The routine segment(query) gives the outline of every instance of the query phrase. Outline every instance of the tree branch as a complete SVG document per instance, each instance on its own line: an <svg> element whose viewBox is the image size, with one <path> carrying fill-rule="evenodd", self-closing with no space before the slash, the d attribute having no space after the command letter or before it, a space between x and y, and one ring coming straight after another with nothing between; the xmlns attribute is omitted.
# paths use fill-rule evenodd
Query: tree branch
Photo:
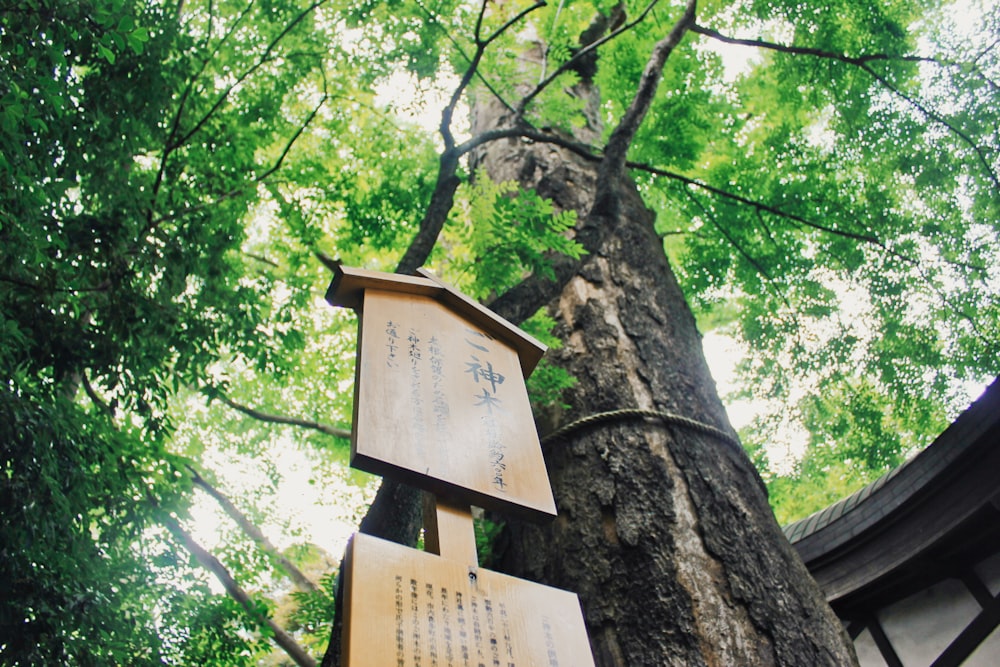
<svg viewBox="0 0 1000 667"><path fill-rule="evenodd" d="M809 55L824 58L837 60L854 65L860 65L874 61L886 61L893 60L900 61L941 63L935 58L920 56L908 56L884 54L870 54L856 57L811 47L800 47L770 42L765 40L736 38L727 36L716 30L695 23L689 27L692 32L729 44L743 46L762 48L790 54Z"/></svg>
<svg viewBox="0 0 1000 667"><path fill-rule="evenodd" d="M287 653L299 667L316 667L316 661L287 633L276 624L273 620L263 613L250 597L238 584L221 562L194 540L192 536L183 529L178 521L166 512L160 511L157 518L196 560L200 565L214 574L230 596L240 604L255 622L267 627L273 635L274 642Z"/></svg>
<svg viewBox="0 0 1000 667"><path fill-rule="evenodd" d="M517 106L516 111L518 117L523 116L527 106L555 80L561 75L574 67L600 47L635 27L647 17L659 0L651 0L637 18L619 27L608 34L582 47L568 60L557 68L548 76L538 83L535 88L522 98Z"/></svg>
<svg viewBox="0 0 1000 667"><path fill-rule="evenodd" d="M211 397L215 397L231 408L260 421L267 423L296 426L315 430L334 437L350 439L351 435L351 430L336 427L310 420L263 412L235 402L220 391L211 393Z"/></svg>
<svg viewBox="0 0 1000 667"><path fill-rule="evenodd" d="M262 54L255 63L226 88L209 110L182 137L178 137L184 106L196 80L204 70L204 65L200 72L193 78L184 92L173 121L171 131L166 142L151 192L151 196L147 218L147 226L146 233L156 225L153 220L158 196L165 176L166 165L170 155L187 142L207 123L224 104L234 90L260 68L270 61L272 52L285 37L307 16L327 0L315 0L292 19L267 45ZM233 27L223 40L228 39L249 10L251 2L235 23Z"/></svg>
<svg viewBox="0 0 1000 667"><path fill-rule="evenodd" d="M0 275L0 282L4 282L47 294L56 293L78 294L87 293L96 293L108 291L110 284L107 280L103 281L98 285L94 287L84 287L78 288L46 286L24 280L10 276L4 276Z"/></svg>
<svg viewBox="0 0 1000 667"><path fill-rule="evenodd" d="M719 221L714 213L689 190L685 189L685 194L695 205L699 207L711 223L722 235L754 269L758 273L764 278L765 283L784 304L795 322L796 331L800 330L799 324L795 309L784 292L778 288L775 280L770 274L735 238Z"/></svg>
<svg viewBox="0 0 1000 667"><path fill-rule="evenodd" d="M170 147L173 149L188 142L211 118L228 99L231 93L258 70L272 60L272 54L282 40L307 16L327 0L315 0L292 19L284 27L267 45L257 61L246 70L224 90L217 100L203 117L196 122L193 127L180 138L176 140L176 145Z"/></svg>
<svg viewBox="0 0 1000 667"><path fill-rule="evenodd" d="M695 21L696 0L688 0L683 14L666 37L655 45L640 79L639 85L631 103L617 126L611 133L603 155L610 172L616 175L624 170L627 151L640 125L651 105L657 88L662 76L662 69L673 50L680 42L686 32Z"/></svg>
<svg viewBox="0 0 1000 667"><path fill-rule="evenodd" d="M886 253L910 264L919 265L919 260L907 256L891 248L876 236L871 234L864 234L822 224L795 214L747 197L721 189L698 180L671 171L650 166L642 163L628 162L627 167L655 175L662 176L699 188L716 195L795 222L822 232L851 239L875 246ZM948 260L944 260L947 264L986 273L985 267Z"/></svg>
<svg viewBox="0 0 1000 667"><path fill-rule="evenodd" d="M993 170L987 157L980 146L969 136L941 115L927 107L919 101L902 91L872 69L867 65L860 65L860 67L891 92L901 98L926 117L940 124L958 137L971 148L978 158L987 176L992 182L997 190L1000 191L1000 178Z"/></svg>
<svg viewBox="0 0 1000 667"><path fill-rule="evenodd" d="M261 263L266 264L274 268L280 268L280 265L276 262L262 255L250 252L244 251L242 254Z"/></svg>
<svg viewBox="0 0 1000 667"><path fill-rule="evenodd" d="M150 205L147 214L147 221L151 224L155 210L155 204L165 176L167 161L172 153L179 145L176 140L184 114L185 108L196 83L223 45L236 31L253 6L255 0L250 1L224 36L218 42L210 55L204 59L198 71L191 77L182 93L172 121L170 131L164 144L163 151L151 191ZM206 33L206 44L211 38L212 27L214 22L214 6L209 2L209 29ZM181 10L178 6L178 16Z"/></svg>
<svg viewBox="0 0 1000 667"><path fill-rule="evenodd" d="M454 204L454 196L460 183L457 173L459 162L459 155L452 149L447 149L440 155L437 181L426 211L419 225L417 233L396 268L396 273L411 275L425 263L431 252Z"/></svg>
<svg viewBox="0 0 1000 667"><path fill-rule="evenodd" d="M729 44L751 46L788 54L798 54L833 60L858 67L867 73L885 88L903 100L926 117L940 124L966 144L973 150L989 178L1000 191L1000 179L994 171L983 151L966 133L955 126L947 119L900 89L870 67L869 62L884 60L893 60L941 63L937 59L914 56L892 56L885 54L876 54L854 57L814 48L785 45L757 39L739 39L725 36L717 31L693 23L690 29L694 32Z"/></svg>
<svg viewBox="0 0 1000 667"><path fill-rule="evenodd" d="M192 476L192 482L213 498L244 532L248 536L280 566L289 576L298 589L305 592L314 592L318 587L308 577L277 549L256 525L232 503L228 497L202 477L194 467L186 465Z"/></svg>
<svg viewBox="0 0 1000 667"><path fill-rule="evenodd" d="M80 381L86 394L93 404L107 414L109 417L114 418L115 414L114 408L101 398L96 392L90 382L85 369L79 372Z"/></svg>
<svg viewBox="0 0 1000 667"><path fill-rule="evenodd" d="M484 40L481 36L482 23L488 0L483 0L477 20L474 33L475 45L475 51L469 65L455 89L448 103L442 112L440 131L444 140L446 152L454 147L454 139L450 127L454 112L459 100L472 79L477 73L479 64L489 45L519 21L532 12L546 5L545 0L540 0L529 6L507 21Z"/></svg>
<svg viewBox="0 0 1000 667"><path fill-rule="evenodd" d="M495 88L481 73L477 67L475 75L480 81L496 98L503 106L513 113L514 109L500 94ZM452 45L460 56L468 63L472 64L472 57L467 54L459 42L445 29L444 34L447 39ZM437 14L434 13L421 2L417 0L416 4L427 16L429 21L440 25L441 22Z"/></svg>
<svg viewBox="0 0 1000 667"><path fill-rule="evenodd" d="M158 217L150 221L147 227L147 233L165 222L172 221L206 208L210 208L230 199L237 197L243 194L252 186L258 185L266 180L280 169L294 145L315 118L330 96L325 92L326 84L324 79L324 93L320 100L293 134L271 166L263 172L255 176L241 186L233 189L209 201L202 202L165 216Z"/></svg>

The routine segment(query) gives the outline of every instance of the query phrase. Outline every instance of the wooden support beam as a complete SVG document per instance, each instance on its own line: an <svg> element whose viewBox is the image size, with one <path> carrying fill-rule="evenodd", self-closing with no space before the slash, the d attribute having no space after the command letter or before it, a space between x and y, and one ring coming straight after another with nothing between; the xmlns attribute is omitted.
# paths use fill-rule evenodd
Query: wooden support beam
<svg viewBox="0 0 1000 667"><path fill-rule="evenodd" d="M424 494L424 508L425 550L449 560L463 563L478 569L478 558L475 541L474 525L470 507L465 504L455 503L429 493Z"/></svg>

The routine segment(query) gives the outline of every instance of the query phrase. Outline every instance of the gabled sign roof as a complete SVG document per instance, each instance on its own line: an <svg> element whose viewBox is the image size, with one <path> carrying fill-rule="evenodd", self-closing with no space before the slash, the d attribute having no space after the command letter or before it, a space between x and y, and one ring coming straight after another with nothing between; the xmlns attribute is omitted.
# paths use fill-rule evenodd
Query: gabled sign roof
<svg viewBox="0 0 1000 667"><path fill-rule="evenodd" d="M418 269L419 276L408 276L349 267L339 266L325 298L331 305L359 309L363 308L363 294L366 289L372 289L431 297L470 322L511 347L517 352L524 378L529 376L546 350L546 346L477 302L473 300L425 269Z"/></svg>

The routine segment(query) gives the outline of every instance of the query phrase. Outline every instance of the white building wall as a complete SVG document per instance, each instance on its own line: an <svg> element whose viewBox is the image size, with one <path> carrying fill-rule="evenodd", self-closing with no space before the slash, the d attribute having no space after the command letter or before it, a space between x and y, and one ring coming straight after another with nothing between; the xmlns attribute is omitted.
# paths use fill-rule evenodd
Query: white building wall
<svg viewBox="0 0 1000 667"><path fill-rule="evenodd" d="M859 661L860 667L888 667L875 643L869 630L865 629L854 641L854 645L857 655Z"/></svg>
<svg viewBox="0 0 1000 667"><path fill-rule="evenodd" d="M983 561L974 567L974 571L987 587L992 595L996 596L1000 591L1000 552Z"/></svg>
<svg viewBox="0 0 1000 667"><path fill-rule="evenodd" d="M876 615L891 644L905 667L928 667L982 609L961 581L950 579L917 593L882 610Z"/></svg>
<svg viewBox="0 0 1000 667"><path fill-rule="evenodd" d="M929 667L937 658L983 609L960 580L949 579L893 604L877 612L876 616L884 632L904 667ZM963 667L1000 667L1000 627L991 633L980 647L963 663ZM886 663L867 628L854 641L861 667L886 667ZM1000 554L996 554L977 565L973 570L995 597L1000 591Z"/></svg>
<svg viewBox="0 0 1000 667"><path fill-rule="evenodd" d="M1000 628L996 628L967 660L963 663L963 667L997 667L1000 663Z"/></svg>

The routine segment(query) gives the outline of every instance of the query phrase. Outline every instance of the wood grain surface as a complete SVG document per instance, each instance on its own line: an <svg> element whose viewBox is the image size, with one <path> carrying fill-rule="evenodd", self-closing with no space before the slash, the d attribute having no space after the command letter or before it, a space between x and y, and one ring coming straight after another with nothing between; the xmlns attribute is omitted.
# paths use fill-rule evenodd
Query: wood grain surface
<svg viewBox="0 0 1000 667"><path fill-rule="evenodd" d="M576 594L474 567L358 533L351 542L345 567L345 638L342 664L348 667L496 667L593 667L594 663Z"/></svg>
<svg viewBox="0 0 1000 667"><path fill-rule="evenodd" d="M390 476L441 496L535 520L544 520L555 516L555 507L516 350L436 300L422 295L366 289L359 342L351 465L370 472Z"/></svg>

